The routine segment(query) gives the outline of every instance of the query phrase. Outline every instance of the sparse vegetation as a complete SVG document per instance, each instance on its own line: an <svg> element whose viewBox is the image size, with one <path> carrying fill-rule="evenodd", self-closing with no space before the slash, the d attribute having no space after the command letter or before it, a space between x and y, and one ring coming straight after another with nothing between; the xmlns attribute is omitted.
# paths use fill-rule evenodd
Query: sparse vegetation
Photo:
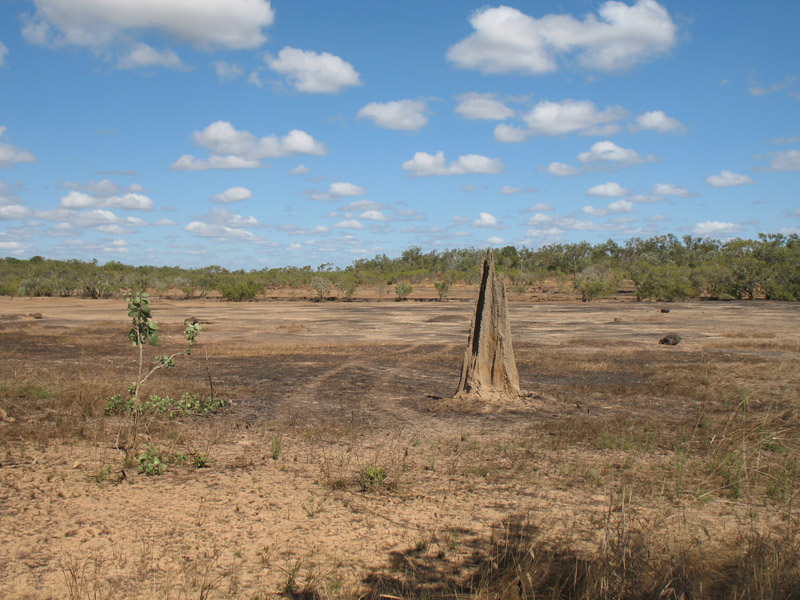
<svg viewBox="0 0 800 600"><path fill-rule="evenodd" d="M616 598L793 599L800 588L799 496L800 492L800 347L793 303L684 304L663 315L659 307L633 303L563 304L517 308L515 351L524 388L542 395L513 407L455 406L449 401L463 351L463 329L450 325L451 314L468 322L472 307L463 302L414 304L415 319L382 319L406 310L393 305L319 305L311 313L325 313L318 323L306 319L310 306L299 303L236 306L193 300L192 313L205 305L218 315L208 327L217 396L236 400L224 410L200 408L207 400L206 363L192 360L155 372L143 387L141 445L127 465L114 445L133 412L132 398L124 393L109 401L125 376L118 367L130 362L130 347L111 308L79 323L54 319L0 320L0 459L5 511L0 517L0 546L14 551L0 581L0 595L35 578L40 592L59 597L274 597L288 589L296 596L345 599L390 597L418 599ZM311 335L326 327L325 342L299 338L285 330L270 330L269 339L240 337L249 320L244 313L262 320L302 321ZM183 302L159 310L160 356L182 350ZM656 341L667 325L687 341L667 350ZM6 298L2 314L31 310ZM67 546L40 543L57 535L71 540ZM558 327L527 336L552 320ZM353 330L370 339L351 340ZM340 324L324 319L345 314Z"/></svg>
<svg viewBox="0 0 800 600"><path fill-rule="evenodd" d="M755 240L734 239L724 242L708 238L667 234L646 239L632 238L620 244L612 240L593 245L586 242L547 245L536 249L508 246L495 251L497 270L508 277L512 291L521 295L546 279L567 281L586 300L612 294L620 281L633 287L638 298L676 301L690 298L800 300L800 237L796 234L762 234ZM176 267L130 266L115 262L106 263L52 260L38 256L25 260L9 257L0 260L0 294L12 296L80 296L90 298L112 298L136 289L148 289L161 295L180 291L179 298L204 297L213 292L230 301L251 301L270 289L312 290L317 300L328 298L334 285L343 300L351 300L359 288L373 285L379 299L386 293L386 285L444 282L477 285L484 250L473 248L426 252L413 246L394 259L382 254L369 259L359 259L344 268L334 268L329 262L317 267L286 267L248 271L231 271L217 265L191 270Z"/></svg>

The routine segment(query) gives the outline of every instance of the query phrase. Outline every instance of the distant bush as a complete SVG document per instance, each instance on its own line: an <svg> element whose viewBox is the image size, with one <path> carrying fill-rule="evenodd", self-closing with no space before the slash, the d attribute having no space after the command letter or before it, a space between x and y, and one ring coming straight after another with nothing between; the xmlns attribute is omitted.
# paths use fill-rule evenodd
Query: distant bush
<svg viewBox="0 0 800 600"><path fill-rule="evenodd" d="M264 285L251 279L239 279L229 282L220 283L218 289L223 298L228 301L240 302L253 300L256 296L264 291Z"/></svg>
<svg viewBox="0 0 800 600"><path fill-rule="evenodd" d="M401 282L396 284L395 289L397 297L397 301L401 301L406 300L409 295L414 291L411 285L405 282Z"/></svg>

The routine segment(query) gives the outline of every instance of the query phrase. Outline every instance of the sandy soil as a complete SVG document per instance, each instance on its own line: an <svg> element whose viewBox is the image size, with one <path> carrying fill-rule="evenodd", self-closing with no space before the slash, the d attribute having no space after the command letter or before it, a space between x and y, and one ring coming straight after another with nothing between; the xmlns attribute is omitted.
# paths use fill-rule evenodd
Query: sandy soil
<svg viewBox="0 0 800 600"><path fill-rule="evenodd" d="M455 586L486 558L492 540L520 518L534 523L541 536L571 535L577 548L594 548L621 489L630 488L653 523L680 522L673 535L715 541L735 534L753 516L721 494L708 496L702 504L659 489L659 474L672 459L665 447L638 454L571 442L570 426L588 427L587 440L617 422L679 423L691 421L698 404L679 390L680 376L707 364L729 380L705 385L740 386L753 377L752 395L782 392L787 401L799 401L789 374L800 364L800 305L787 303L515 303L509 308L522 387L539 395L514 406L455 406L447 400L455 389L472 310L470 302L271 302L153 301L154 315L166 332L165 348L178 348L183 320L191 316L204 323L198 349L169 373L154 380L152 386L205 388L210 373L216 393L233 401L222 413L152 423L152 440L173 455L204 454L213 460L208 469L176 461L158 478L124 467L117 441L126 419L102 416L102 398L107 388L123 390L135 370L123 301L4 298L0 300L0 353L3 357L0 442L0 596L11 598L240 598L268 598L310 586L322 597L355 597L384 580ZM14 391L41 380L45 389L97 396L74 421L65 418L51 397L71 407L66 392L33 401ZM379 466L387 478L377 484L363 481L365 470ZM771 528L779 517L763 506L759 511L760 526ZM657 341L670 331L682 336L678 346L660 346Z"/></svg>

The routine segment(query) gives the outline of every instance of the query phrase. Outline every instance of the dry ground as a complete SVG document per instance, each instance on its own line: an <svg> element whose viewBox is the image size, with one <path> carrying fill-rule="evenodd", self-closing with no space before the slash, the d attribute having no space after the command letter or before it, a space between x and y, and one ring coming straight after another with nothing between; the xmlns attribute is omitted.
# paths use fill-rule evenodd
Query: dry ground
<svg viewBox="0 0 800 600"><path fill-rule="evenodd" d="M691 597L726 597L737 584L742 597L784 598L799 580L797 456L800 452L800 303L513 303L510 312L521 382L535 396L511 406L462 406L448 401L456 386L472 308L470 301L403 303L153 301L154 314L165 333L161 351L178 350L185 317L206 321L194 353L148 383L147 394L210 393L233 402L219 413L173 419L148 417L144 437L172 461L162 476L146 476L124 462L122 447L131 419L102 414L107 396L125 390L135 375L135 353L129 342L123 301L2 298L0 308L0 598L78 598L465 597L638 597L634 588L651 569L652 588L668 598L687 588ZM584 596L555 593L569 580L585 582ZM677 347L657 344L670 331L683 337ZM193 468L195 455L211 459L208 468Z"/></svg>

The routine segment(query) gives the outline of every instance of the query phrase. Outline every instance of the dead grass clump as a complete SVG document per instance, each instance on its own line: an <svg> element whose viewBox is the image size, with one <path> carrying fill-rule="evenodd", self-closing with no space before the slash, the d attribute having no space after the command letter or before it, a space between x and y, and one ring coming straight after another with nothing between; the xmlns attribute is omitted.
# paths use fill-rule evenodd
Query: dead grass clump
<svg viewBox="0 0 800 600"><path fill-rule="evenodd" d="M610 506L606 515L600 544L593 550L582 550L572 530L554 536L527 520L516 517L494 531L488 543L472 540L473 554L460 557L461 563L447 562L442 554L426 556L419 545L398 557L399 576L373 575L365 579L370 589L364 598L472 598L480 600L516 600L527 599L592 600L599 599L632 600L701 598L711 600L792 600L800 598L800 540L795 529L768 533L742 531L731 539L716 543L691 536L676 539L669 519L648 518L624 505ZM465 577L460 575L465 569L470 573Z"/></svg>

